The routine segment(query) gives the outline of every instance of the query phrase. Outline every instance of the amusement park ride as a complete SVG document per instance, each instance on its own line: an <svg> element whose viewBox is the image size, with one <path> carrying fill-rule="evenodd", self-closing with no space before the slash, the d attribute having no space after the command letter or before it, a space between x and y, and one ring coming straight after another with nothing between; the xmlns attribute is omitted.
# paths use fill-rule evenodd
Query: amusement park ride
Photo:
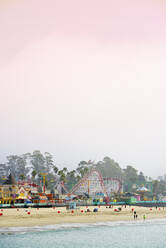
<svg viewBox="0 0 166 248"><path fill-rule="evenodd" d="M88 194L88 195L93 197L97 195L104 195L107 197L109 197L111 193L118 193L122 191L122 184L120 180L116 178L103 178L100 172L95 169L93 169L83 177L78 184L75 185L70 193L71 194L78 194L76 195Z"/></svg>
<svg viewBox="0 0 166 248"><path fill-rule="evenodd" d="M43 193L45 193L45 189L46 177L48 174L49 173L40 173L43 178Z"/></svg>
<svg viewBox="0 0 166 248"><path fill-rule="evenodd" d="M122 182L117 178L103 178L100 172L97 170L93 168L74 186L70 192L69 193L66 187L65 188L64 182L60 182L57 184L57 188L58 190L61 194L65 194L72 195L72 194L79 195L86 195L86 194L91 197L96 197L94 196L99 195L109 197L111 193L120 193L122 190ZM45 182L47 174L48 173L41 173L41 174L43 178L43 193L45 193Z"/></svg>
<svg viewBox="0 0 166 248"><path fill-rule="evenodd" d="M57 190L59 193L59 195L69 195L67 196L73 195L86 196L91 198L96 199L96 197L104 198L109 198L112 193L120 193L122 190L122 184L120 180L116 178L103 178L100 172L96 169L92 168L72 189L69 193L66 187L65 188L64 182L58 182L57 186ZM25 181L18 181L17 183L11 173L6 180L0 187L0 203L4 204L11 203L21 202L25 202L25 200L31 200L35 203L40 203L47 202L47 199L56 201L53 197L53 195L46 193L45 186L47 173L40 173L43 178L43 192L39 193L38 190L39 185L35 184L31 180ZM61 198L56 198L59 199Z"/></svg>

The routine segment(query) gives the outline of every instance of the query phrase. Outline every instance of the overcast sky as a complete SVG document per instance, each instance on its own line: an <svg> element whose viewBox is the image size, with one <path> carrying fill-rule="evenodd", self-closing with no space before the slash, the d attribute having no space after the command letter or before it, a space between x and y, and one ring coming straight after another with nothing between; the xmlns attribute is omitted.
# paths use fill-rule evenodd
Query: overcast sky
<svg viewBox="0 0 166 248"><path fill-rule="evenodd" d="M166 173L166 36L166 2L162 0L83 0L12 0L1 0L0 5L0 154L0 162L5 162L6 155L27 153L39 148L42 152L48 151L53 154L58 166L66 166L70 169L75 168L80 160L101 160L105 156L109 156L118 162L123 169L126 165L132 165L146 174L154 177L158 175Z"/></svg>

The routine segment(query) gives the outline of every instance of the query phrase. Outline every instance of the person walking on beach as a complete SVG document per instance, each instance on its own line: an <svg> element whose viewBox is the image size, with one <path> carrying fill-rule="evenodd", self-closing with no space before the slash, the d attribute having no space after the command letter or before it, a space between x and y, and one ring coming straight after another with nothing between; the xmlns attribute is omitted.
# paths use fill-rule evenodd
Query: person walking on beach
<svg viewBox="0 0 166 248"><path fill-rule="evenodd" d="M145 222L146 217L144 213L143 218Z"/></svg>

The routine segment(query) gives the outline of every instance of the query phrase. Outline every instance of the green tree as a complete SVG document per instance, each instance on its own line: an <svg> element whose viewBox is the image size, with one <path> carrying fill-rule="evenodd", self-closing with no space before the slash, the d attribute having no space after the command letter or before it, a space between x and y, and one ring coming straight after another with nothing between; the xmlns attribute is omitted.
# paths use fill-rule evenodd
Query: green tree
<svg viewBox="0 0 166 248"><path fill-rule="evenodd" d="M41 175L39 174L47 171L47 168L45 164L46 160L42 153L39 151L37 150L33 152L31 156L31 161L30 161L32 165L33 170L35 170L38 176Z"/></svg>
<svg viewBox="0 0 166 248"><path fill-rule="evenodd" d="M63 170L64 169L60 170L59 170L58 174L60 177L60 181L63 181L65 184L66 180L66 176Z"/></svg>
<svg viewBox="0 0 166 248"><path fill-rule="evenodd" d="M11 156L7 156L7 164L8 168L11 172L16 178L17 179L18 179L20 174L22 174L26 175L28 173L29 169L27 167L27 159L26 155L20 155L22 156L14 155L9 155Z"/></svg>
<svg viewBox="0 0 166 248"><path fill-rule="evenodd" d="M25 180L25 175L24 174L20 174L19 177L20 180Z"/></svg>
<svg viewBox="0 0 166 248"><path fill-rule="evenodd" d="M153 195L156 196L158 196L156 195L160 192L158 192L159 186L159 181L157 180L153 180L152 183L153 191Z"/></svg>
<svg viewBox="0 0 166 248"><path fill-rule="evenodd" d="M54 168L53 156L49 153L47 152L45 152L45 164L47 173L50 173L51 169Z"/></svg>
<svg viewBox="0 0 166 248"><path fill-rule="evenodd" d="M33 170L32 173L32 179L34 180L37 174L36 170Z"/></svg>
<svg viewBox="0 0 166 248"><path fill-rule="evenodd" d="M109 157L104 157L103 161L99 161L96 165L96 167L101 173L103 177L114 177L121 178L122 176L122 171L119 165L119 164Z"/></svg>
<svg viewBox="0 0 166 248"><path fill-rule="evenodd" d="M66 181L68 189L71 190L74 185L78 182L76 174L76 170L71 170L73 171L68 172L66 177Z"/></svg>
<svg viewBox="0 0 166 248"><path fill-rule="evenodd" d="M91 167L91 163L90 165L89 163L85 161L81 161L78 165L78 166L76 170L77 173L82 177L87 173L92 166Z"/></svg>
<svg viewBox="0 0 166 248"><path fill-rule="evenodd" d="M55 174L57 174L59 169L57 169L59 168L54 165L53 169Z"/></svg>
<svg viewBox="0 0 166 248"><path fill-rule="evenodd" d="M68 170L65 166L63 169L64 174L65 173L66 174Z"/></svg>
<svg viewBox="0 0 166 248"><path fill-rule="evenodd" d="M135 184L136 184L138 180L138 176L137 171L134 167L128 165L123 171L123 175L124 189L126 191L133 191L132 187L134 183Z"/></svg>
<svg viewBox="0 0 166 248"><path fill-rule="evenodd" d="M143 172L140 172L138 176L138 184L140 185L145 183L146 182Z"/></svg>

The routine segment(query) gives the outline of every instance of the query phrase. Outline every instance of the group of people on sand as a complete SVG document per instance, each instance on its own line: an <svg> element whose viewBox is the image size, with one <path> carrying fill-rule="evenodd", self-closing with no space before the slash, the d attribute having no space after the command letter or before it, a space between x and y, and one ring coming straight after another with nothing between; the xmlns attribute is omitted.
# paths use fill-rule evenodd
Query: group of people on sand
<svg viewBox="0 0 166 248"><path fill-rule="evenodd" d="M138 216L135 210L134 213L134 221L136 219L137 221Z"/></svg>
<svg viewBox="0 0 166 248"><path fill-rule="evenodd" d="M138 216L135 210L134 212L134 220L137 220ZM144 213L143 218L144 222L146 218L145 214Z"/></svg>
<svg viewBox="0 0 166 248"><path fill-rule="evenodd" d="M137 220L138 216L137 212L133 209L135 208L132 208L131 210L133 213L134 220ZM121 211L123 206L121 207L120 207L114 210L117 210L119 213ZM98 208L94 208L93 211L94 212L98 212ZM146 216L144 213L143 218L144 222L146 220ZM89 208L85 211L87 212L91 212L91 211ZM114 207L110 205L109 208L110 208ZM108 206L105 207L108 208ZM126 206L125 207L126 209Z"/></svg>
<svg viewBox="0 0 166 248"><path fill-rule="evenodd" d="M132 212L134 213L134 220L137 220L138 216L136 210L135 212L134 208L132 208ZM145 214L144 213L143 218L144 222L146 218Z"/></svg>

